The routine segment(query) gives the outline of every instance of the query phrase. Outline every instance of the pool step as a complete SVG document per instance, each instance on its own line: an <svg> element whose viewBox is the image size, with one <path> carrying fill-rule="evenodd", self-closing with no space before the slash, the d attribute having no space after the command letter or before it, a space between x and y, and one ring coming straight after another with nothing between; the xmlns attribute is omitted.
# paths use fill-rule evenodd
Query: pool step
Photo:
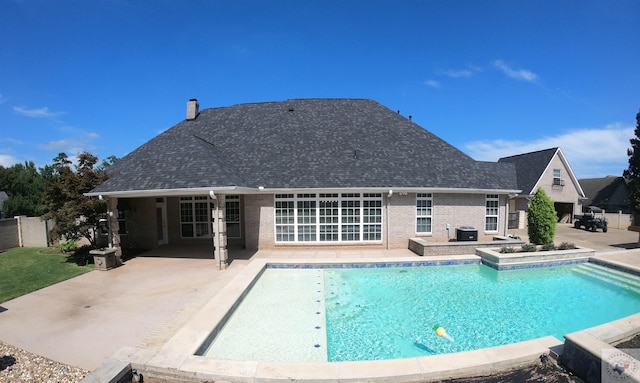
<svg viewBox="0 0 640 383"><path fill-rule="evenodd" d="M591 263L582 263L574 268L573 271L626 289L634 292L640 295L640 277L617 270L601 266Z"/></svg>

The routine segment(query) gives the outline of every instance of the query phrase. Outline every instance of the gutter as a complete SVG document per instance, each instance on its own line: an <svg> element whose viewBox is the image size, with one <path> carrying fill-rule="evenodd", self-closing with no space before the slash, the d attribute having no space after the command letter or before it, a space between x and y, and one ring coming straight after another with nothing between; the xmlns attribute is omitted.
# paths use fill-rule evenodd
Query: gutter
<svg viewBox="0 0 640 383"><path fill-rule="evenodd" d="M134 190L95 192L84 193L85 196L90 197L116 197L120 198L135 197L167 196L179 196L202 195L209 195L209 191L219 192L222 194L229 194L238 191L249 191L254 189L232 186L227 187L219 187L213 188L209 187L187 188L165 189Z"/></svg>
<svg viewBox="0 0 640 383"><path fill-rule="evenodd" d="M522 190L515 189L479 189L423 187L367 187L345 188L268 188L263 186L259 186L254 188L248 187L227 186L223 187L208 187L165 189L133 190L94 192L83 193L88 197L110 197L127 198L161 196L179 196L208 195L211 190L220 194L269 194L292 193L302 192L305 193L331 193L352 192L356 191L363 192L373 192L385 194L392 190L395 192L429 193L472 194L519 194Z"/></svg>

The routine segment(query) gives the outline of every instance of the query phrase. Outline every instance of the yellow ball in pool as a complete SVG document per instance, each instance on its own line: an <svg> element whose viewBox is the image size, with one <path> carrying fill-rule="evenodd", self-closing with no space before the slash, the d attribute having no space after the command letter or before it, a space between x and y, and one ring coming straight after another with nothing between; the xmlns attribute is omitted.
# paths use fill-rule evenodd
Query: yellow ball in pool
<svg viewBox="0 0 640 383"><path fill-rule="evenodd" d="M436 330L436 334L439 336L443 336L447 333L446 332L445 328L441 327L438 327Z"/></svg>

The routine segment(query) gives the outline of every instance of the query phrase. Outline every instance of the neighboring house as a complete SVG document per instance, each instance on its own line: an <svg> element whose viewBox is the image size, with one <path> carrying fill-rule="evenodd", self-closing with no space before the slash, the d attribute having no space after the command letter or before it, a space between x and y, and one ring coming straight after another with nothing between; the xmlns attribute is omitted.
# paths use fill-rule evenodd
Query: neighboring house
<svg viewBox="0 0 640 383"><path fill-rule="evenodd" d="M520 193L513 163L476 161L412 121L372 100L360 99L294 99L281 102L254 103L199 110L198 101L187 102L187 119L162 133L121 159L109 169L112 177L87 195L108 199L115 245L149 248L168 243L188 244L211 240L212 235L219 232L220 248L226 243L251 249L267 249L303 246L364 246L370 248L407 248L410 237L423 237L431 241L446 241L455 237L456 227L469 226L476 228L480 240L506 234L509 195ZM212 220L217 214L226 215L224 220Z"/></svg>
<svg viewBox="0 0 640 383"><path fill-rule="evenodd" d="M582 201L586 198L580 184L576 178L568 161L559 147L548 149L506 157L500 158L498 163L513 163L516 167L518 188L523 190L510 201L509 211L513 212L522 211L528 211L529 202L533 197L538 189L542 188L553 201L560 222L571 222L574 214L580 214Z"/></svg>
<svg viewBox="0 0 640 383"><path fill-rule="evenodd" d="M603 178L580 179L579 182L586 195L587 199L583 202L584 206L595 206L599 207L607 212L616 213L621 211L624 214L631 214L629 198L629 191L627 183L623 177L610 175Z"/></svg>

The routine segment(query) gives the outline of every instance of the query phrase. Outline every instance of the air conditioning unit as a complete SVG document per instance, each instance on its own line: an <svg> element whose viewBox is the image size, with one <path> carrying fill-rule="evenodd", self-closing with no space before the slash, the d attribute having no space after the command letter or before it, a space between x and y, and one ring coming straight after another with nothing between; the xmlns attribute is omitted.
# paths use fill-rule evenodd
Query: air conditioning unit
<svg viewBox="0 0 640 383"><path fill-rule="evenodd" d="M478 239L478 232L476 228L467 226L464 226L456 228L456 240L459 241L477 241Z"/></svg>

